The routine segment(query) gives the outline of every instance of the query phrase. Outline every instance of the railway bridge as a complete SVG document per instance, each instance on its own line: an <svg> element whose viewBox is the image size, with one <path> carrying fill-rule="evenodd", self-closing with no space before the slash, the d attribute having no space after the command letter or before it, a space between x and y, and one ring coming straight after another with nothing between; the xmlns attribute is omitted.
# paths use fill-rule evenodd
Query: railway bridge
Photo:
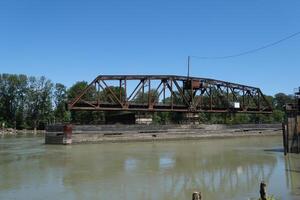
<svg viewBox="0 0 300 200"><path fill-rule="evenodd" d="M220 113L250 113L267 114L272 112L272 108L265 96L259 88L245 85L218 80L205 78L168 75L99 75L74 99L68 103L68 110L75 110L100 111L131 111L154 112L174 112L197 113L201 112Z"/></svg>

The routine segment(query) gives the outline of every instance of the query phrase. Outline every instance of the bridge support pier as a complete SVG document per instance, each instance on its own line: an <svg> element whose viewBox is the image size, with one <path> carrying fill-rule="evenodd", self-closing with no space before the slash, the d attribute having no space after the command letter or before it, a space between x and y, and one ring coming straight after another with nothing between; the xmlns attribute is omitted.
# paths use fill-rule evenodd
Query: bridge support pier
<svg viewBox="0 0 300 200"><path fill-rule="evenodd" d="M49 126L46 128L45 143L46 144L63 144L67 145L68 144L72 144L72 125L70 124L65 124L67 125L58 124L60 125L55 125Z"/></svg>
<svg viewBox="0 0 300 200"><path fill-rule="evenodd" d="M184 116L184 120L186 124L192 124L197 125L201 124L199 122L199 114L197 113L185 113Z"/></svg>
<svg viewBox="0 0 300 200"><path fill-rule="evenodd" d="M135 117L135 123L138 124L148 125L152 123L153 121L153 119L151 115L143 114L136 114Z"/></svg>

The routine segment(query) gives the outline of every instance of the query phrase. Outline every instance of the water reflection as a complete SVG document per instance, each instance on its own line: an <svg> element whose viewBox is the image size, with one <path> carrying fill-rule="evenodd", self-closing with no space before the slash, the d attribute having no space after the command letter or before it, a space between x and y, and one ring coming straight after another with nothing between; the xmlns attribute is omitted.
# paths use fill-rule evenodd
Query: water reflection
<svg viewBox="0 0 300 200"><path fill-rule="evenodd" d="M159 163L159 169L161 170L165 170L170 169L174 167L175 162L172 157L164 156L160 158Z"/></svg>
<svg viewBox="0 0 300 200"><path fill-rule="evenodd" d="M64 184L74 187L76 181L84 182L83 177L88 177L89 181L99 184L99 188L105 199L110 196L119 197L123 196L129 199L155 199L155 195L164 196L164 199L183 199L190 196L192 190L197 189L205 192L206 199L214 199L223 197L230 199L248 194L255 190L256 193L258 183L263 179L268 181L273 173L274 168L278 161L276 157L265 154L259 155L258 150L250 150L230 148L225 148L230 141L223 141L218 145L211 148L211 141L191 143L144 144L142 149L135 151L137 144L131 144L122 150L122 153L115 150L116 145L106 146L105 152L99 152L97 159L92 161L84 161L80 159L81 162L90 163L89 169L93 171L94 176L89 176L78 171L68 171L64 177ZM101 167L97 168L90 168L93 166L99 166L95 163L101 163ZM112 191L119 191L118 195ZM198 147L200 143L203 147Z"/></svg>
<svg viewBox="0 0 300 200"><path fill-rule="evenodd" d="M137 165L137 160L133 158L129 158L125 160L124 167L125 171L134 171L136 169Z"/></svg>
<svg viewBox="0 0 300 200"><path fill-rule="evenodd" d="M300 159L300 155L298 154L289 154L289 155L285 157L285 161L286 177L287 186L295 197L293 198L298 199L300 199Z"/></svg>
<svg viewBox="0 0 300 200"><path fill-rule="evenodd" d="M299 189L299 156L291 157L289 161L284 159L281 153L277 152L264 151L264 149L277 147L276 145L281 144L281 138L245 138L225 140L212 140L151 143L97 144L93 145L57 146L42 146L42 140L30 139L20 142L21 140L0 141L0 199L23 199L24 195L31 197L27 199L39 199L41 194L47 199L57 199L57 197L65 199L162 199L190 199L191 193L195 190L202 191L206 200L213 199L241 199L245 197L256 197L258 184L262 180L272 183L270 190L287 198L290 193L297 196ZM287 183L286 187L281 184L285 179Z"/></svg>

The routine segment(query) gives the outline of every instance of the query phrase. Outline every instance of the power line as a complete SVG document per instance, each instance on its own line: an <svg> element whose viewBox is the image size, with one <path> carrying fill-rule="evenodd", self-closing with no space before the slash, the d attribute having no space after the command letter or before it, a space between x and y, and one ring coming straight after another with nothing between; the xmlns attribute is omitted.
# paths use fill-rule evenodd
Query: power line
<svg viewBox="0 0 300 200"><path fill-rule="evenodd" d="M254 53L258 51L260 51L267 48L274 46L285 41L297 36L300 35L300 31L295 33L294 33L288 36L274 42L261 46L261 47L249 50L239 53L231 55L223 56L216 56L212 57L204 56L206 57L196 56L191 56L191 57L199 59L225 59L237 57L249 54Z"/></svg>

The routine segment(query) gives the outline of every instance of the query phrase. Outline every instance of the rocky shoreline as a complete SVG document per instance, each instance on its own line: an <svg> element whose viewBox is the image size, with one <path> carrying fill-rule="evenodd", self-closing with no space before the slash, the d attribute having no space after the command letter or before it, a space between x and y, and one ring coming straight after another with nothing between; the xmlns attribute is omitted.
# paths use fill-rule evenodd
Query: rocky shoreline
<svg viewBox="0 0 300 200"><path fill-rule="evenodd" d="M4 129L0 129L0 136L17 136L34 135L44 135L46 131L44 130L28 130L26 129L22 130L18 130L10 128L6 128Z"/></svg>

